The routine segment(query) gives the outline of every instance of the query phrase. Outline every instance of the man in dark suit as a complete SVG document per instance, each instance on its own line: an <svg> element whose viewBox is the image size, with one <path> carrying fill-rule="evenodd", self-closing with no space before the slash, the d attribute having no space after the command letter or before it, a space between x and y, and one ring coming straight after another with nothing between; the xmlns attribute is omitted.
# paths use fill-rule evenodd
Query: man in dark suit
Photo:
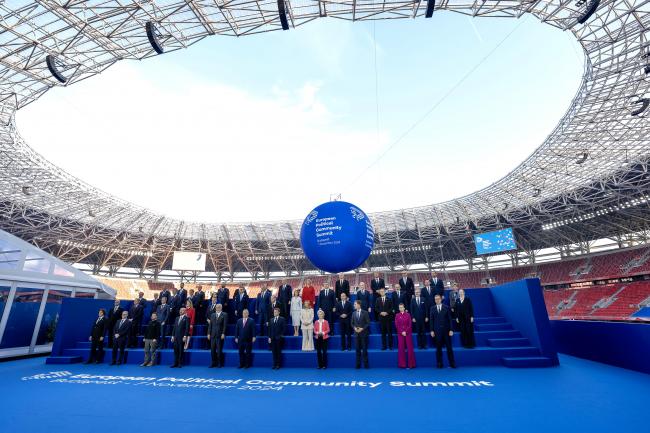
<svg viewBox="0 0 650 433"><path fill-rule="evenodd" d="M269 323L269 335L268 342L273 354L273 369L279 369L281 364L282 352L282 347L286 322L284 318L280 316L280 310L279 306L273 309L273 317Z"/></svg>
<svg viewBox="0 0 650 433"><path fill-rule="evenodd" d="M456 368L453 352L452 343L452 338L453 334L452 327L452 320L449 308L442 304L442 297L437 293L434 297L435 303L431 308L429 320L431 335L434 338L436 346L436 359L438 368L443 368L442 355L442 348L444 344L447 351L447 355L450 367Z"/></svg>
<svg viewBox="0 0 650 433"><path fill-rule="evenodd" d="M407 311L410 307L410 301L407 296L407 292L406 292L401 288L400 284L394 284L394 289L392 293L392 306L399 306L399 304L404 304Z"/></svg>
<svg viewBox="0 0 650 433"><path fill-rule="evenodd" d="M429 320L429 303L425 298L421 296L421 290L416 287L414 297L412 298L409 312L412 318L413 326L417 336L418 349L426 349L426 326Z"/></svg>
<svg viewBox="0 0 650 433"><path fill-rule="evenodd" d="M121 319L116 322L112 331L113 336L112 361L111 365L115 365L117 360L117 365L120 365L126 361L125 354L125 350L131 327L131 322L128 318L128 312L123 310ZM118 351L119 349L119 360L117 357Z"/></svg>
<svg viewBox="0 0 650 433"><path fill-rule="evenodd" d="M343 273L339 273L338 275L338 279L335 284L335 292L337 300L341 300L341 293L345 293L348 298L349 298L350 294L350 287L349 282L348 280L344 278L344 274Z"/></svg>
<svg viewBox="0 0 650 433"><path fill-rule="evenodd" d="M239 364L238 368L250 368L252 361L252 346L256 339L256 334L254 321L250 319L248 309L244 309L242 312L242 317L237 322L235 330L235 342L238 346L239 352Z"/></svg>
<svg viewBox="0 0 650 433"><path fill-rule="evenodd" d="M369 369L368 354L368 338L370 321L368 312L361 309L361 303L356 300L354 305L355 311L352 315L351 321L356 337L356 362L355 366L358 370L361 366L361 362L363 358L364 367Z"/></svg>
<svg viewBox="0 0 650 433"><path fill-rule="evenodd" d="M94 363L98 364L103 360L104 352L104 335L106 331L108 323L108 320L105 316L105 310L103 309L99 309L98 316L95 320L91 328L89 340L91 343L91 349L89 358L86 362L86 364Z"/></svg>
<svg viewBox="0 0 650 433"><path fill-rule="evenodd" d="M435 303L434 300L434 294L433 289L430 284L430 280L426 279L423 283L423 287L421 291L421 296L425 298L430 306L431 306Z"/></svg>
<svg viewBox="0 0 650 433"><path fill-rule="evenodd" d="M373 305L371 301L372 301L373 297L371 293L367 291L364 282L359 282L359 289L356 293L356 299L361 303L361 308L365 311L372 312Z"/></svg>
<svg viewBox="0 0 650 433"><path fill-rule="evenodd" d="M394 314L393 304L390 297L386 296L384 288L379 288L379 296L376 301L375 306L375 314L377 317L380 324L382 346L382 350L387 350L387 343L390 350L394 349L393 348L392 323L393 314Z"/></svg>
<svg viewBox="0 0 650 433"><path fill-rule="evenodd" d="M223 305L222 310L227 313L228 311L228 307L230 299L230 293L228 288L225 283L222 283L220 288L217 291L217 302Z"/></svg>
<svg viewBox="0 0 650 433"><path fill-rule="evenodd" d="M182 366L185 344L189 337L190 327L190 320L185 314L187 309L183 306L179 311L179 316L176 320L173 328L171 340L173 344L174 354L174 363L170 368L181 368Z"/></svg>
<svg viewBox="0 0 650 433"><path fill-rule="evenodd" d="M161 303L156 310L157 317L160 324L161 331L159 348L165 348L166 344L167 326L169 322L170 312L170 307L165 296L161 298Z"/></svg>
<svg viewBox="0 0 650 433"><path fill-rule="evenodd" d="M286 280L282 279L280 284L278 288L278 299L283 306L281 310L281 316L286 318L289 317L290 312L291 300L293 293L291 285L287 284Z"/></svg>
<svg viewBox="0 0 650 433"><path fill-rule="evenodd" d="M113 308L108 312L108 322L107 327L109 334L108 344L112 349L113 345L113 337L114 339L113 330L116 322L120 320L122 316L123 309L120 305L120 301L117 299L115 299Z"/></svg>
<svg viewBox="0 0 650 433"><path fill-rule="evenodd" d="M280 311L282 317L283 315L284 309L284 305L279 301L276 295L272 295L271 300L267 313L267 317L271 318L274 317L274 309L279 307Z"/></svg>
<svg viewBox="0 0 650 433"><path fill-rule="evenodd" d="M445 296L444 295L444 281L440 278L438 276L436 272L435 271L431 273L432 277L429 282L432 288L434 293L434 298L436 294L440 294L442 300L444 300Z"/></svg>
<svg viewBox="0 0 650 433"><path fill-rule="evenodd" d="M223 367L223 346L225 341L228 319L227 313L222 312L223 304L216 304L215 312L211 314L208 327L207 337L210 343L211 355L211 364L208 368L212 368L216 367L219 368Z"/></svg>
<svg viewBox="0 0 650 433"><path fill-rule="evenodd" d="M211 315L216 312L216 306L218 305L222 305L222 312L223 310L223 304L222 304L218 301L218 297L217 293L212 293L211 298L208 303L208 307L206 309L206 322L209 323Z"/></svg>
<svg viewBox="0 0 650 433"><path fill-rule="evenodd" d="M384 279L379 277L379 272L373 272L373 278L371 282L372 302L373 306L376 302L376 300L379 296L379 289L384 288L385 290L385 284ZM378 320L377 312L375 312L375 320Z"/></svg>
<svg viewBox="0 0 650 433"><path fill-rule="evenodd" d="M167 298L168 305L170 301L172 296L171 292L166 288L162 289L164 290L161 290L159 298L162 304L162 298Z"/></svg>
<svg viewBox="0 0 650 433"><path fill-rule="evenodd" d="M257 295L255 307L255 314L257 315L260 327L260 335L266 335L266 327L268 326L269 316L268 312L271 298L271 293L267 288L266 284L264 284L260 293Z"/></svg>
<svg viewBox="0 0 650 433"><path fill-rule="evenodd" d="M411 278L407 276L407 272L403 270L402 275L399 281L400 290L405 292L405 305L408 310L411 300L414 294L414 283ZM400 304L395 304L398 305Z"/></svg>
<svg viewBox="0 0 650 433"><path fill-rule="evenodd" d="M235 319L238 319L242 317L242 313L244 309L248 309L249 299L247 294L243 285L240 285L238 291L235 295L233 301L234 301L234 305Z"/></svg>
<svg viewBox="0 0 650 433"><path fill-rule="evenodd" d="M192 304L196 311L195 320L199 325L205 323L205 292L203 292L203 288L199 285L197 288L197 292L195 292L192 298Z"/></svg>
<svg viewBox="0 0 650 433"><path fill-rule="evenodd" d="M328 282L324 282L323 287L320 292L318 296L318 303L319 309L323 310L325 315L325 319L328 323L333 324L332 319L332 314L335 308L336 302L335 291L330 288Z"/></svg>
<svg viewBox="0 0 650 433"><path fill-rule="evenodd" d="M348 301L346 293L342 291L341 296L341 300L337 302L335 310L339 317L340 330L341 334L341 351L351 350L352 336L351 318L353 310L352 302Z"/></svg>
<svg viewBox="0 0 650 433"><path fill-rule="evenodd" d="M131 321L131 334L130 332L128 347L133 348L137 347L138 343L137 338L140 334L144 311L144 306L140 302L140 298L136 298L133 303L129 310L129 318Z"/></svg>

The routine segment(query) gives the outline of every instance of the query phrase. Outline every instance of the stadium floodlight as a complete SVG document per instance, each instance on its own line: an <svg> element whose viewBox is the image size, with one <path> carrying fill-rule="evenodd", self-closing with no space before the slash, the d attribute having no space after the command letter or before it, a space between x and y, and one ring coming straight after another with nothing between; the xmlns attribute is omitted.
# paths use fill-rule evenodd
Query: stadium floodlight
<svg viewBox="0 0 650 433"><path fill-rule="evenodd" d="M539 197L541 194L541 189L539 188L535 188L533 191L533 197Z"/></svg>
<svg viewBox="0 0 650 433"><path fill-rule="evenodd" d="M578 18L578 22L579 24L583 24L595 13L597 9L600 4L600 0L593 0L589 3L588 3L584 11ZM577 3L580 4L584 2L585 1L581 0Z"/></svg>
<svg viewBox="0 0 650 433"><path fill-rule="evenodd" d="M579 165L584 163L587 159L589 155L588 156L588 152L582 152L582 153L578 155L578 158L575 163Z"/></svg>
<svg viewBox="0 0 650 433"><path fill-rule="evenodd" d="M277 0L278 12L279 17L281 25L283 30L288 30L289 28L288 19L287 19L285 3L284 0Z"/></svg>
<svg viewBox="0 0 650 433"><path fill-rule="evenodd" d="M154 50L158 54L164 54L164 48L158 37L157 32L156 26L152 21L148 21L145 25L146 34L150 44Z"/></svg>
<svg viewBox="0 0 650 433"><path fill-rule="evenodd" d="M67 79L61 72L56 65L56 56L49 54L46 57L46 64L48 69L52 75L57 80L62 83L66 83Z"/></svg>
<svg viewBox="0 0 650 433"><path fill-rule="evenodd" d="M26 185L22 187L22 193L27 196L29 196L33 195L34 191L33 187L28 185Z"/></svg>
<svg viewBox="0 0 650 433"><path fill-rule="evenodd" d="M425 18L431 18L433 14L435 7L435 0L428 0L425 14Z"/></svg>
<svg viewBox="0 0 650 433"><path fill-rule="evenodd" d="M88 216L92 218L95 218L96 216L96 214L93 209L88 209Z"/></svg>
<svg viewBox="0 0 650 433"><path fill-rule="evenodd" d="M650 64L649 64L645 66L644 70L645 74L650 74Z"/></svg>

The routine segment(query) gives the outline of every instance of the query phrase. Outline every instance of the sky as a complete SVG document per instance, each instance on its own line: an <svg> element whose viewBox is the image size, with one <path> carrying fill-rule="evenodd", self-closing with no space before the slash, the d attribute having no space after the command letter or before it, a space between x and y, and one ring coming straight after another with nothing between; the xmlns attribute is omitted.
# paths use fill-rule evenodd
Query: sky
<svg viewBox="0 0 650 433"><path fill-rule="evenodd" d="M100 75L66 88L56 87L16 114L18 130L32 147L61 168L104 191L166 215L192 221L217 222L267 221L304 218L312 208L336 195L370 212L431 204L459 197L492 184L513 169L540 145L566 111L580 84L584 59L580 48L570 34L541 24L530 16L521 19L473 18L442 11L432 18L353 23L334 19L319 19L291 31L265 33L238 38L216 36L204 39L190 48L142 61L121 61Z"/></svg>

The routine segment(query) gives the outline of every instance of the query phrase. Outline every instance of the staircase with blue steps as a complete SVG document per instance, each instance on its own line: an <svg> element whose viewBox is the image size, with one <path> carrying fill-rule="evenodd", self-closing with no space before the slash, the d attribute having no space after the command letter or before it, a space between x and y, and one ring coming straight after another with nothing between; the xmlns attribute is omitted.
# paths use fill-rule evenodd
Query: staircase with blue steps
<svg viewBox="0 0 650 433"><path fill-rule="evenodd" d="M460 343L460 334L455 332L452 340L456 362L459 367L470 366L501 365L514 368L552 366L550 360L540 355L539 349L533 345L503 317L475 317L475 335L477 347L472 349L463 348ZM316 353L302 351L302 336L294 336L293 326L287 326L283 354L283 367L312 368L316 366ZM369 360L371 367L397 367L397 338L393 336L394 350L381 350L381 337L378 323L374 322L370 326L369 347ZM196 325L184 361L185 365L199 365L208 366L211 360L205 325ZM329 368L353 368L355 364L355 351L342 351L338 323L335 323L333 333L329 341ZM74 347L64 349L60 356L51 356L46 362L50 364L73 363L87 360L90 352L90 341L77 341ZM272 363L272 355L266 338L259 336L254 344L253 357L253 367L270 367ZM238 366L238 351L233 337L234 325L229 325L224 348L225 364L228 368ZM417 365L421 367L434 367L436 363L434 341L427 335L428 349L415 349ZM169 336L167 337L163 348L158 350L158 364L170 366L173 362L173 352ZM138 337L138 348L127 349L127 364L141 364L144 356L142 337ZM105 348L104 363L111 360L111 348ZM442 354L446 365L446 354Z"/></svg>

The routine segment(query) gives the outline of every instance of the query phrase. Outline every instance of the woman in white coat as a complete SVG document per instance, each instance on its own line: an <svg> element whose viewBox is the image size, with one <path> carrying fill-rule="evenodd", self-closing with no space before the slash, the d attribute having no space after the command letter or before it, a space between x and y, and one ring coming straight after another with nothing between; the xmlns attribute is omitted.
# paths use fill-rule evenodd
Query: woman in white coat
<svg viewBox="0 0 650 433"><path fill-rule="evenodd" d="M290 308L290 312L293 328L294 326L294 336L299 336L299 329L301 325L302 300L300 296L300 292L297 288L293 293L293 297L291 299Z"/></svg>
<svg viewBox="0 0 650 433"><path fill-rule="evenodd" d="M304 301L304 306L301 312L301 327L303 336L302 343L302 351L314 351L313 331L314 311L310 304L309 300Z"/></svg>

